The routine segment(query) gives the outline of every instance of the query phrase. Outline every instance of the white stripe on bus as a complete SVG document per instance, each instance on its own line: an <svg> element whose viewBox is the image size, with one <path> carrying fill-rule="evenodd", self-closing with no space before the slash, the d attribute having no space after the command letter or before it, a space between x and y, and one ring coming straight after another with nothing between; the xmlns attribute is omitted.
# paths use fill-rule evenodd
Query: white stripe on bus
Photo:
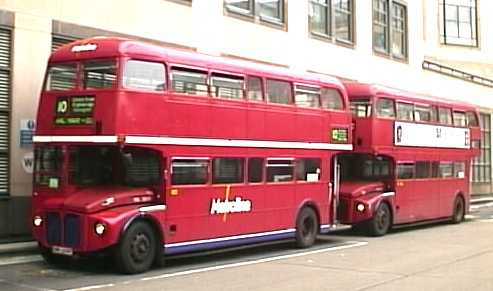
<svg viewBox="0 0 493 291"><path fill-rule="evenodd" d="M125 144L145 144L168 145L208 146L225 147L239 147L262 148L302 149L337 150L347 150L349 151L353 149L352 144L335 144L315 142L292 142L276 141L254 140L211 139L205 138L188 138L166 137L138 136L125 136ZM115 143L119 140L117 136L38 136L33 136L33 141L37 143L62 142L78 142L101 143Z"/></svg>
<svg viewBox="0 0 493 291"><path fill-rule="evenodd" d="M117 141L117 136L46 136L36 135L38 136L33 136L33 142L43 143L56 142L79 142L100 143L116 143Z"/></svg>
<svg viewBox="0 0 493 291"><path fill-rule="evenodd" d="M126 136L125 142L131 144L156 144L179 145L204 146L233 147L269 148L279 148L308 149L335 150L352 150L352 144L336 144L312 142L293 142L275 141L253 140L214 139L200 138L187 138L165 137L152 137L130 136Z"/></svg>

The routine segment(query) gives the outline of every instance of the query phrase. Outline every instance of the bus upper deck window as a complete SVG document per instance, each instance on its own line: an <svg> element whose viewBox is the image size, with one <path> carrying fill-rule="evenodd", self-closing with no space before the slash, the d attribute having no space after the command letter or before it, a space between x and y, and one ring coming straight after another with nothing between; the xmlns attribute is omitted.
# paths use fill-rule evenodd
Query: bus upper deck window
<svg viewBox="0 0 493 291"><path fill-rule="evenodd" d="M395 118L395 114L394 101L390 99L384 98L380 98L377 100L376 107L377 115L380 117L391 118Z"/></svg>
<svg viewBox="0 0 493 291"><path fill-rule="evenodd" d="M112 60L106 60L102 61L91 61L83 63L83 89L97 89L114 88L116 81L116 62Z"/></svg>
<svg viewBox="0 0 493 291"><path fill-rule="evenodd" d="M431 107L427 106L425 106L415 105L414 114L416 122L417 121L421 121L428 122L432 121L432 114Z"/></svg>
<svg viewBox="0 0 493 291"><path fill-rule="evenodd" d="M438 111L439 123L450 125L452 124L452 113L450 108L440 107L439 107Z"/></svg>
<svg viewBox="0 0 493 291"><path fill-rule="evenodd" d="M321 95L321 102L322 108L329 109L341 110L344 108L343 99L341 95L338 90L330 88L322 88Z"/></svg>
<svg viewBox="0 0 493 291"><path fill-rule="evenodd" d="M211 76L211 90L212 96L230 99L243 99L244 87L244 78L240 76L229 75L217 73L213 73Z"/></svg>
<svg viewBox="0 0 493 291"><path fill-rule="evenodd" d="M283 104L290 104L292 101L292 92L291 83L286 81L274 80L268 79L266 85L266 89L268 102L272 103Z"/></svg>
<svg viewBox="0 0 493 291"><path fill-rule="evenodd" d="M309 107L316 108L320 107L320 90L321 89L307 86L298 85L296 86L295 87L295 104L300 107Z"/></svg>
<svg viewBox="0 0 493 291"><path fill-rule="evenodd" d="M413 104L397 102L397 119L402 120L412 121L414 120L413 113Z"/></svg>
<svg viewBox="0 0 493 291"><path fill-rule="evenodd" d="M358 100L354 100L350 102L351 111L354 117L370 117L371 115L371 104L369 100L367 99L362 99Z"/></svg>
<svg viewBox="0 0 493 291"><path fill-rule="evenodd" d="M466 116L465 112L454 111L453 114L453 122L455 126L459 126L464 127L466 126Z"/></svg>
<svg viewBox="0 0 493 291"><path fill-rule="evenodd" d="M477 117L475 113L476 112L469 111L467 113L466 111L467 125L469 126L478 127L479 125Z"/></svg>
<svg viewBox="0 0 493 291"><path fill-rule="evenodd" d="M59 65L53 65L48 68L48 72L46 85L45 90L50 91L55 90L62 91L66 91L75 89L76 85L77 75L77 66L74 64L61 64Z"/></svg>
<svg viewBox="0 0 493 291"><path fill-rule="evenodd" d="M247 81L247 98L250 100L261 101L263 100L262 79L259 77L252 76L248 76Z"/></svg>
<svg viewBox="0 0 493 291"><path fill-rule="evenodd" d="M123 78L124 86L127 88L132 88L145 90L152 91L163 91L165 88L165 80L166 72L164 64L160 63L145 61L133 60L129 60L126 64Z"/></svg>
<svg viewBox="0 0 493 291"><path fill-rule="evenodd" d="M171 85L174 92L181 93L196 95L204 96L208 96L207 72L196 70L191 69L175 67L171 69L171 75L170 77L171 81Z"/></svg>

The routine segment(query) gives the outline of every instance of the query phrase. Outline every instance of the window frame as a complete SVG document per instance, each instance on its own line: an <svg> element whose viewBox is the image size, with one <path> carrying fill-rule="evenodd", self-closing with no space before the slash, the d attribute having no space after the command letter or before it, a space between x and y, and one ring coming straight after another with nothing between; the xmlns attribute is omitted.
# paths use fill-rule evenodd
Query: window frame
<svg viewBox="0 0 493 291"><path fill-rule="evenodd" d="M121 87L126 90L133 90L146 92L153 93L151 92L157 93L161 93L165 92L169 90L168 77L169 73L168 72L168 67L166 63L161 61L150 60L135 58L129 58L122 61L123 65L122 66L121 75L120 79ZM164 70L163 81L164 81L162 89L156 90L152 90L146 89L139 87L135 87L127 86L125 80L127 66L129 62L131 62L132 61L150 63L163 65Z"/></svg>
<svg viewBox="0 0 493 291"><path fill-rule="evenodd" d="M308 28L310 35L319 38L338 44L353 46L355 45L354 31L355 17L355 0L347 0L349 4L349 10L345 10L337 6L334 0L325 0L326 3L320 3L316 0L308 0L309 11L308 18ZM325 29L325 33L315 30L313 25L314 9L314 4L325 10L326 20L322 25ZM346 22L348 29L349 39L338 37L337 28L338 30L337 19L342 14L351 21Z"/></svg>
<svg viewBox="0 0 493 291"><path fill-rule="evenodd" d="M294 87L292 82L286 80L274 78L266 78L265 81L265 100L267 104L271 104L286 106L295 106L294 101ZM289 99L287 103L283 103L275 102L271 101L271 99L269 95L269 81L271 81L281 83L285 83L289 85L289 90L290 94ZM278 98L278 96L275 97Z"/></svg>
<svg viewBox="0 0 493 291"><path fill-rule="evenodd" d="M199 67L189 66L178 64L168 64L167 79L168 77L168 91L174 94L179 94L188 96L192 96L200 98L206 98L211 96L210 91L210 82L209 73L207 69ZM196 73L205 75L205 81L206 91L198 91L200 92L204 92L205 94L188 93L184 88L184 92L180 92L175 90L174 84L173 82L174 78L173 77L173 73L177 67L179 72L185 72ZM202 84L200 83L194 83L197 84Z"/></svg>
<svg viewBox="0 0 493 291"><path fill-rule="evenodd" d="M479 120L481 135L480 149L480 154L473 159L472 163L472 167L473 171L472 178L473 183L480 184L487 184L491 183L492 179L492 163L491 159L492 155L491 146L491 113L479 113Z"/></svg>
<svg viewBox="0 0 493 291"><path fill-rule="evenodd" d="M297 83L293 83L294 94L293 97L294 105L297 107L304 108L321 109L321 96L322 92L320 87L306 84ZM316 98L312 100L311 104L315 106L304 106L302 102L298 100L298 96L304 95L302 94L304 93L310 95L314 95L317 97ZM304 103L310 103L309 99Z"/></svg>
<svg viewBox="0 0 493 291"><path fill-rule="evenodd" d="M104 58L102 59L89 59L80 61L78 67L78 85L81 90L89 91L100 90L113 90L121 87L121 75L122 77L121 68L121 61L116 58ZM114 62L114 69L115 79L110 87L92 88L87 88L86 85L85 64L90 63L96 63L99 62Z"/></svg>
<svg viewBox="0 0 493 291"><path fill-rule="evenodd" d="M265 182L271 184L290 183L294 183L296 179L296 159L294 158L287 157L285 158L266 158L265 161ZM269 168L275 168L273 167L282 168L290 168L291 170L291 178L288 180L284 180L278 181L272 180L272 182L269 178ZM289 164L278 164L274 163L270 164L270 162L274 162L276 161L289 161ZM274 178L275 175L271 176Z"/></svg>
<svg viewBox="0 0 493 291"><path fill-rule="evenodd" d="M246 158L244 157L238 157L218 156L210 159L211 180L211 184L213 185L236 184L244 184L245 182L245 164ZM228 182L220 181L216 181L221 177L216 177L215 167L216 168L217 167L221 168L221 165L217 166L216 167L216 162L218 162L221 160L237 160L237 165L239 166L240 174L235 177L240 179L236 181L226 181Z"/></svg>
<svg viewBox="0 0 493 291"><path fill-rule="evenodd" d="M479 28L478 5L477 0L463 0L459 3L447 3L447 0L439 0L440 32L440 43L444 45L449 45L471 47L479 47L479 35L480 37ZM471 34L470 37L465 37L461 36L461 24L465 23L468 24L468 28ZM457 37L447 33L447 27L449 23L455 24L457 29ZM469 18L470 22L461 21L461 8L469 9ZM452 7L456 9L455 20L447 17L448 13L447 8Z"/></svg>
<svg viewBox="0 0 493 291"><path fill-rule="evenodd" d="M372 0L372 47L375 54L387 57L394 60L407 62L409 57L409 41L408 8L407 3L399 0ZM401 21L403 27L402 31L403 37L403 41L401 50L403 54L398 54L393 52L394 38L394 32L399 30L393 25L397 21ZM383 28L383 34L385 38L384 47L379 46L376 40L376 27L378 26ZM394 7L399 6L404 10L403 19L398 19L394 12ZM379 13L385 21L381 23L375 16ZM379 3L387 3L383 9L379 9Z"/></svg>
<svg viewBox="0 0 493 291"><path fill-rule="evenodd" d="M245 100L246 94L246 79L244 75L240 74L235 74L233 73L214 70L215 71L210 71L208 77L207 76L208 89L210 96L215 99L228 100ZM216 94L215 87L224 88L230 88L228 87L218 86L214 86L213 81L214 76L215 77L226 79L229 77L232 77L229 79L241 80L241 88L236 90L239 90L241 96L239 98L235 98L227 97Z"/></svg>
<svg viewBox="0 0 493 291"><path fill-rule="evenodd" d="M248 4L248 8L245 9L238 7L231 3L228 3L228 0L225 0L223 3L226 15L236 15L244 19L250 20L256 23L266 24L271 26L285 28L287 25L287 17L286 0L275 0L278 6L277 11L279 14L279 18L273 17L262 13L262 3L258 0L247 0Z"/></svg>
<svg viewBox="0 0 493 291"><path fill-rule="evenodd" d="M362 99L358 99L352 100L350 102L350 107L351 115L355 118L372 118L374 109L371 107L373 107L373 103L371 98L360 98ZM360 111L358 110L354 111L354 109L360 108L358 107L353 106L353 104L362 105L366 106L365 107L365 116L360 116L354 112L359 113Z"/></svg>
<svg viewBox="0 0 493 291"><path fill-rule="evenodd" d="M401 161L396 163L395 172L395 176L396 180L412 180L416 179L416 173L415 162L403 161ZM400 171L401 167L402 168L412 169L412 176L410 177L402 177Z"/></svg>
<svg viewBox="0 0 493 291"><path fill-rule="evenodd" d="M396 120L408 122L413 122L415 121L414 112L414 104L409 102L401 101L396 101ZM410 113L411 115L410 114L411 119L405 119L401 118L400 113L399 106L405 106L402 108L409 106L410 106L410 110L406 110L406 113Z"/></svg>
<svg viewBox="0 0 493 291"><path fill-rule="evenodd" d="M170 185L174 187L181 187L185 186L185 187L189 186L196 187L201 187L205 185L210 185L211 181L211 169L212 167L211 162L211 158L205 157L171 157L169 164L169 177ZM206 163L206 178L204 183L191 183L179 184L175 184L173 180L173 166L175 161L178 161L176 160L185 161L202 161Z"/></svg>
<svg viewBox="0 0 493 291"><path fill-rule="evenodd" d="M376 117L386 119L391 119L393 120L397 118L396 113L396 102L394 99L386 97L378 97L375 103L375 107ZM383 115L382 115L379 107L380 101L390 101L392 104L392 116L388 115L389 116Z"/></svg>

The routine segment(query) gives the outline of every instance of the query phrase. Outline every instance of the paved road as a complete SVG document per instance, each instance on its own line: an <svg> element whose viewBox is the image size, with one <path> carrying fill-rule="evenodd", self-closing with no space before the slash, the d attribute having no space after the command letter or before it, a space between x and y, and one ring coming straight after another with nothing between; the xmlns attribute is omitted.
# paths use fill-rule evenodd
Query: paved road
<svg viewBox="0 0 493 291"><path fill-rule="evenodd" d="M87 260L61 268L54 268L47 265L36 256L25 256L26 263L16 263L20 258L0 258L0 290L210 290L284 290L471 290L493 290L493 208L485 208L472 214L467 222L457 225L443 223L397 230L382 238L369 238L347 230L331 236L321 236L316 246L307 250L295 250L290 242L271 245L266 245L227 252L210 253L199 256L188 256L171 259L166 267L153 270L142 275L126 276L115 274L110 263L102 260Z"/></svg>

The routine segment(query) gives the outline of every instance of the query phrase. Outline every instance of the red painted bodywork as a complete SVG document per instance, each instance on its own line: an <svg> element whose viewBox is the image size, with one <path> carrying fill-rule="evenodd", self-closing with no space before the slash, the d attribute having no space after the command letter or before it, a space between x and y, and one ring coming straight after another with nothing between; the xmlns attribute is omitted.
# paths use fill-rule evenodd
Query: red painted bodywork
<svg viewBox="0 0 493 291"><path fill-rule="evenodd" d="M357 224L372 218L374 209L385 200L392 208L393 224L400 224L451 217L455 198L459 195L463 196L468 212L470 195L470 171L471 159L479 153L479 148L461 149L422 147L394 146L394 119L378 117L374 115L376 100L380 97L411 103L432 105L448 107L460 111L471 111L477 113L477 108L471 104L447 100L398 90L376 85L351 82L344 83L351 101L366 99L371 102L371 117L353 117L353 131L354 153L380 155L390 157L395 163L393 167L399 162L432 161L466 161L465 178L417 179L398 180L394 175L393 181L382 183L383 189L379 191L370 191L375 187L374 182L360 182L346 181L341 184L341 207L338 215L340 222L347 224ZM480 138L480 127L469 127L471 142L479 144ZM357 212L355 208L357 203L363 203L367 206L364 213ZM370 194L360 195L362 189Z"/></svg>
<svg viewBox="0 0 493 291"><path fill-rule="evenodd" d="M154 222L161 233L162 243L167 244L295 228L296 213L304 205L312 205L316 210L322 225L333 224L332 201L333 197L329 190L331 178L331 158L339 151L325 150L225 147L216 147L173 145L132 144L157 151L162 157L163 183L159 189L134 188L130 189L116 187L76 189L68 184L66 175L68 170L64 170L61 187L55 190L35 186L33 198L33 216L45 217L48 212L57 212L64 218L67 213L81 216L81 245L73 250L77 253L86 253L102 250L117 244L128 223L136 217L144 216ZM85 90L78 88L71 91L42 91L38 110L36 136L129 136L214 138L244 140L333 143L330 132L332 128L346 128L350 134L351 118L345 89L337 79L309 73L295 73L283 68L174 50L118 38L96 38L80 41L64 46L52 54L48 63L55 64L100 59L116 59L120 76L126 59L134 59L163 62L168 68L173 65L190 66L210 71L218 71L244 75L253 75L312 85L335 88L342 94L344 102L344 110L325 110L242 100L233 100L173 93L169 91L151 92L122 88L122 82L119 77L115 88L100 90ZM247 157L316 157L322 160L322 170L319 182L266 183L248 184L232 184L230 198L239 197L253 201L253 210L249 213L234 213L226 215L210 215L211 199L225 199L225 185L170 186L170 157L190 157L211 158L216 156ZM94 124L85 126L60 126L54 124L56 100L62 96L95 96ZM43 246L50 247L46 239L46 227L33 227L34 238ZM95 144L90 142L36 142L35 147L52 144L61 146ZM71 48L81 44L96 44L97 50L73 53ZM94 225L97 221L108 225L108 232L101 236L94 234ZM143 211L138 208L151 205L166 205L166 209ZM114 204L101 206L108 197L116 199ZM126 142L122 139L115 144L126 148ZM144 200L134 200L135 197L148 197ZM351 135L347 143L351 145Z"/></svg>

